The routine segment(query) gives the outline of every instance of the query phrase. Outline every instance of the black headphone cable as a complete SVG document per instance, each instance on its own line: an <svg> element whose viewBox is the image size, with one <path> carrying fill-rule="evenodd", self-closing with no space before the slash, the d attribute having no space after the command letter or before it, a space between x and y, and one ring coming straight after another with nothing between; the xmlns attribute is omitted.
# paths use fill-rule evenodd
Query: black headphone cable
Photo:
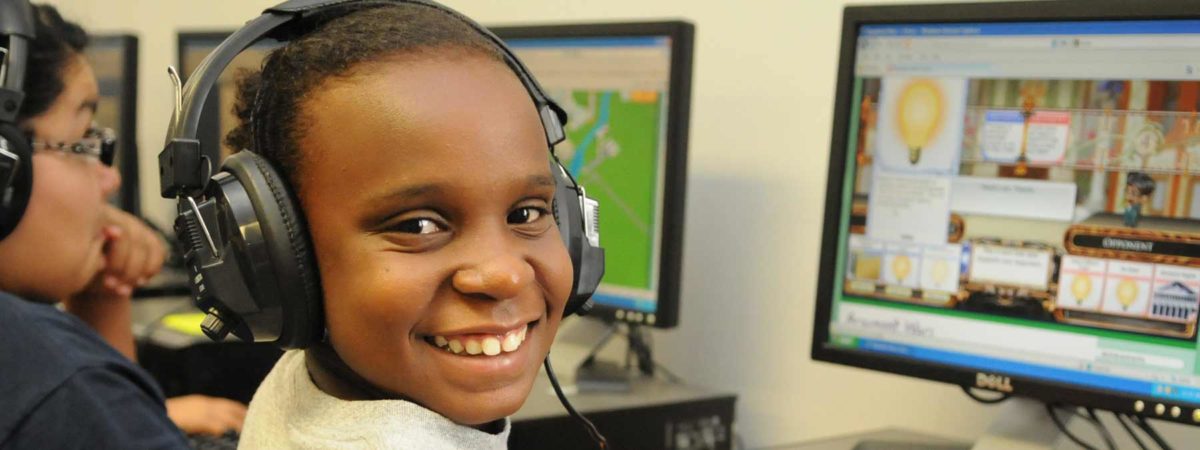
<svg viewBox="0 0 1200 450"><path fill-rule="evenodd" d="M563 392L552 367L549 356L544 360L544 367L558 398L570 415L582 424L589 435L596 443L599 449L603 450L608 449L608 443L606 438L600 432L591 421L576 411Z"/></svg>

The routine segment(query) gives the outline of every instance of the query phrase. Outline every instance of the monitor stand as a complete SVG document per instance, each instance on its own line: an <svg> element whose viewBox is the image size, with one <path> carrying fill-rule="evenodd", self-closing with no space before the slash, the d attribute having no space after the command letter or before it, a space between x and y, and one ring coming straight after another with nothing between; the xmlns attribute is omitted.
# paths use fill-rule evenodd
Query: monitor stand
<svg viewBox="0 0 1200 450"><path fill-rule="evenodd" d="M933 444L913 442L903 439L873 439L863 440L854 446L854 450L910 450L914 449L939 450L1052 450L1062 433L1047 414L1044 403L1023 397L1013 397L1000 404L1002 411L989 426L988 430L973 445L957 444ZM1069 409L1056 408L1059 417L1066 427L1075 414Z"/></svg>
<svg viewBox="0 0 1200 450"><path fill-rule="evenodd" d="M971 450L997 450L1001 449L1020 450L1030 450L1051 449L1062 435L1061 431L1049 416L1044 403L1024 397L1013 397L1001 404L1002 411L990 425L986 433L975 442ZM1056 407L1055 412L1066 428L1075 415L1071 408Z"/></svg>
<svg viewBox="0 0 1200 450"><path fill-rule="evenodd" d="M612 337L620 332L621 324L611 321L605 333L576 370L576 386L582 392L594 391L627 392L631 390L634 377L640 376L651 377L655 374L655 365L649 343L647 341L645 332L638 324L628 324L626 334L628 345L624 364L610 361L598 360L597 355L606 345ZM631 371L635 360L638 372Z"/></svg>

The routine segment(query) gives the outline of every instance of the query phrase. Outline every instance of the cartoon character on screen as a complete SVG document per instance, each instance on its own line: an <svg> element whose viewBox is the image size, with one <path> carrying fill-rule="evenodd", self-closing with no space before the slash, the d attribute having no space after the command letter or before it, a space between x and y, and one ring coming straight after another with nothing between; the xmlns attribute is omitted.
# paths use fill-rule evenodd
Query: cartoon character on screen
<svg viewBox="0 0 1200 450"><path fill-rule="evenodd" d="M1127 205L1123 216L1124 225L1136 228L1142 214L1143 205L1148 204L1156 186L1155 181L1149 176L1141 172L1131 172L1127 174L1126 183L1125 200Z"/></svg>

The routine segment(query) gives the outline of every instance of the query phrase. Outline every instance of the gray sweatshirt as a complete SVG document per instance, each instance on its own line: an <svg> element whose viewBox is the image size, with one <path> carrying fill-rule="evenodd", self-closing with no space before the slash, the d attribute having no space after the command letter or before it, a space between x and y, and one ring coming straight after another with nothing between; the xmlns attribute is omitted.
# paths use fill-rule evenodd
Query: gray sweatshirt
<svg viewBox="0 0 1200 450"><path fill-rule="evenodd" d="M435 412L413 403L401 400L347 401L326 394L313 383L306 369L304 351L296 350L284 354L261 385L251 401L239 443L239 449L419 449L423 450L460 449L506 449L510 426L506 418L504 430L498 434L492 434L457 424Z"/></svg>

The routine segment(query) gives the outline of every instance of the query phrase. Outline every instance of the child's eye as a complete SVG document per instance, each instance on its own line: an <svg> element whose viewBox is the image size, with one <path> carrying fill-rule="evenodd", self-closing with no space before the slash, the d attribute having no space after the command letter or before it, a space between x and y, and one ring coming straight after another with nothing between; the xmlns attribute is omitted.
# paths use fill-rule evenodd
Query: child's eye
<svg viewBox="0 0 1200 450"><path fill-rule="evenodd" d="M507 219L509 224L515 224L515 225L535 223L542 218L545 212L543 209L535 207L522 207L515 210L509 214Z"/></svg>
<svg viewBox="0 0 1200 450"><path fill-rule="evenodd" d="M406 220L395 225L392 230L397 232L413 234L430 234L445 230L438 222L428 218L417 218L415 219Z"/></svg>

